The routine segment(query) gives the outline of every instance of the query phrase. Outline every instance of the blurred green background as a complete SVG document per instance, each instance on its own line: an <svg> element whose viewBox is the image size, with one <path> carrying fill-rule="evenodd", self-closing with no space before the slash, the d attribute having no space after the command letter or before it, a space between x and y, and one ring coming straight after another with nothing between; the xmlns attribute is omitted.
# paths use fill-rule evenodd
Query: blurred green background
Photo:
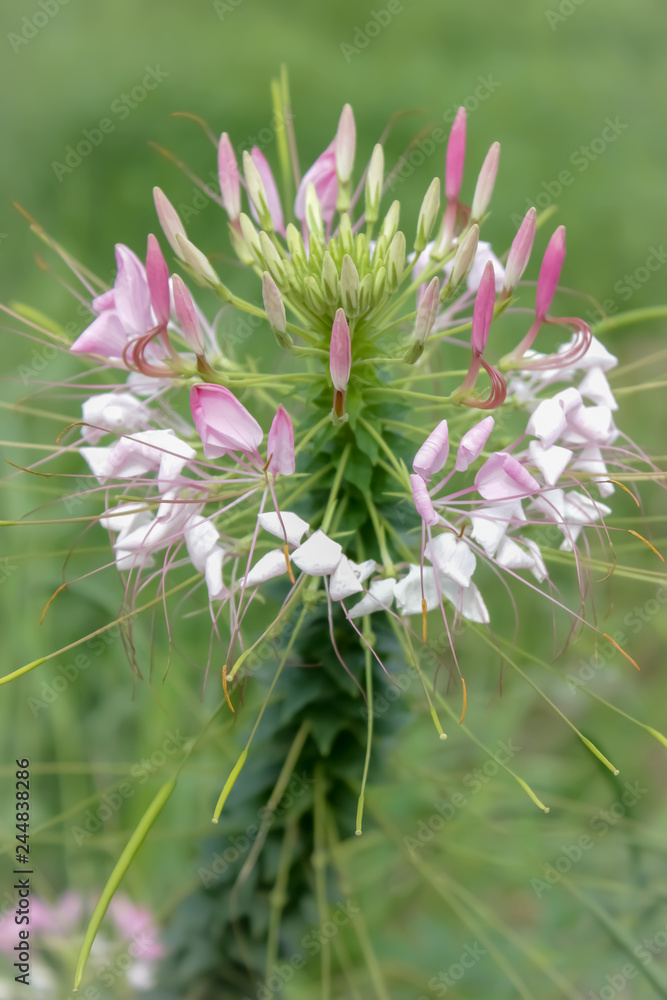
<svg viewBox="0 0 667 1000"><path fill-rule="evenodd" d="M504 251L529 203L558 209L551 224L566 223L569 247L562 281L602 302L609 313L667 303L667 269L641 270L667 238L667 6L659 0L524 0L454 4L420 0L376 4L342 1L334 5L256 0L211 3L51 1L48 23L34 29L37 3L3 0L1 17L0 302L25 301L65 323L79 320L72 298L34 264L37 242L10 203L18 202L73 253L104 278L112 278L114 242L125 242L140 253L156 223L150 189L159 184L177 207L196 204L193 184L148 143L170 148L202 178L215 168L215 153L198 126L171 113L192 112L246 147L270 122L269 82L283 62L288 65L301 163L306 166L330 142L344 101L354 105L362 160L396 110L418 110L400 122L388 143L396 158L418 130L445 127L460 102L470 110L464 200L471 198L477 167L493 139L502 141L501 167L485 238ZM473 892L484 914L496 913L492 931L512 967L529 967L521 942L574 985L572 995L667 996L659 982L608 983L628 961L643 969L626 938L651 939L667 925L665 858L665 750L645 733L543 671L538 682L559 707L622 768L618 779L611 779L529 686L507 677L502 698L497 693L497 664L468 642L469 726L490 746L513 737L522 749L515 768L553 807L545 818L505 774L490 780L417 855ZM164 641L156 645L153 683L134 681L118 638L43 712L30 707L59 673L50 663L0 691L3 800L11 804L13 758L26 755L35 760L34 808L41 894L54 896L68 886L98 890L166 770L154 776L83 846L76 845L70 829L109 786L162 744L168 731L199 732L210 699L199 701L203 643L194 618L183 659L176 656L164 684ZM450 798L485 757L454 728L444 756L419 697L408 695L413 718L394 748L394 783L377 792L377 808L399 828L398 847L374 830L350 847L346 863L368 914L369 927L394 998L444 996L427 983L454 963L477 934L461 922L451 888L438 896L427 873L414 868L400 843L433 814L433 802ZM114 574L96 577L61 597L39 630L39 612L62 579L63 561L76 536L65 528L3 529L3 673L100 626L116 614L122 594ZM128 892L163 916L195 884L198 840L208 832L211 805L235 755L235 731L221 729L175 798L128 879ZM653 609L660 580L617 576L599 588L598 613L606 631L626 629L630 651L643 667L638 676L620 654L592 673L589 688L660 730L666 728L665 605ZM51 422L11 408L0 411L4 440L53 442L66 414L77 418L76 401L41 399L37 383L75 370L58 359L39 372L31 343L3 332L4 403L20 399L58 414ZM627 780L648 789L636 807L576 866L577 886L560 883L538 899L529 881L588 830L591 816L618 799ZM665 456L664 388L625 396L620 425L653 454ZM664 321L609 332L607 344L627 366L664 349ZM460 998L513 997L520 993L486 956L454 989ZM62 492L47 481L14 475L2 494L6 517L18 516ZM207 252L228 254L224 218L215 205L192 213L188 235ZM439 145L396 192L414 215L432 176L443 172L444 145ZM547 606L523 621L521 644L550 658ZM105 117L115 128L68 173L56 165ZM655 545L661 548L663 492L651 483L642 488ZM664 379L664 356L621 375L623 386ZM557 667L561 675L591 661L593 645L581 637ZM661 565L649 551L619 543L618 561L657 571ZM152 69L161 82L125 114L121 103ZM563 996L557 984L539 977L539 960L531 972L535 997ZM135 630L139 659L149 663L150 620ZM614 512L639 528L632 501L617 496ZM622 623L629 610L652 603L639 630ZM76 543L107 552L104 533L95 528ZM36 457L28 448L3 448L3 457L24 464ZM667 980L667 946L646 965ZM287 995L316 996L307 978ZM501 927L512 927L520 943L501 941ZM613 916L613 927L594 908L602 903ZM9 805L0 829L11 836ZM72 461L59 467L76 477L79 467ZM258 142L275 163L273 144Z"/></svg>

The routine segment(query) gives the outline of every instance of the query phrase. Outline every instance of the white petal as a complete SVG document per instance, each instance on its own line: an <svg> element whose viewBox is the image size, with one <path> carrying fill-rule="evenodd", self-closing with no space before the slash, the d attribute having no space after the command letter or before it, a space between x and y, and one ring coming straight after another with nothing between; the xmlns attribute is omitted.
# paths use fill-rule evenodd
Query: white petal
<svg viewBox="0 0 667 1000"><path fill-rule="evenodd" d="M567 439L584 443L609 444L615 439L617 433L613 423L612 412L608 406L586 406L582 405L573 409L567 416L568 428Z"/></svg>
<svg viewBox="0 0 667 1000"><path fill-rule="evenodd" d="M99 522L101 526L107 530L123 533L128 532L141 523L146 523L152 519L152 515L150 511L145 509L144 504L131 503L126 504L122 504L109 511L107 516L100 518Z"/></svg>
<svg viewBox="0 0 667 1000"><path fill-rule="evenodd" d="M83 438L93 444L101 438L105 432L126 433L138 430L148 422L149 414L145 407L137 397L130 393L104 393L91 397L82 404L82 418L86 423L96 425L95 427L83 426L81 431Z"/></svg>
<svg viewBox="0 0 667 1000"><path fill-rule="evenodd" d="M110 474L113 446L106 447L82 447L78 450L89 466L94 476L102 483Z"/></svg>
<svg viewBox="0 0 667 1000"><path fill-rule="evenodd" d="M427 545L425 553L437 569L460 585L466 587L470 584L470 580L476 566L476 558L466 542L458 539L452 532L438 535Z"/></svg>
<svg viewBox="0 0 667 1000"><path fill-rule="evenodd" d="M497 563L505 568L513 570L528 569L540 581L546 578L547 573L538 547L533 540L523 540L521 545L512 539L506 537L502 542L496 555Z"/></svg>
<svg viewBox="0 0 667 1000"><path fill-rule="evenodd" d="M610 410L617 410L618 406L612 392L606 377L602 369L597 367L593 367L588 370L584 378L578 386L580 394L596 404L609 407Z"/></svg>
<svg viewBox="0 0 667 1000"><path fill-rule="evenodd" d="M506 532L513 525L526 520L520 499L512 502L486 506L470 515L472 524L471 537L483 548L487 555L493 556Z"/></svg>
<svg viewBox="0 0 667 1000"><path fill-rule="evenodd" d="M269 552L261 558L250 571L244 581L246 586L255 586L288 572L284 552L282 549L276 549Z"/></svg>
<svg viewBox="0 0 667 1000"><path fill-rule="evenodd" d="M265 530L284 541L286 537L288 544L292 546L300 545L302 537L309 527L308 523L292 512L286 511L281 511L279 519L277 512L266 512L259 515L258 520L260 524Z"/></svg>
<svg viewBox="0 0 667 1000"><path fill-rule="evenodd" d="M422 594L429 612L440 605L439 597L433 569L427 566L424 567L422 593L422 580L421 567L417 565L411 565L407 576L400 580L395 589L395 594L397 605L401 613L407 615L422 614Z"/></svg>
<svg viewBox="0 0 667 1000"><path fill-rule="evenodd" d="M342 546L328 537L322 530L318 529L310 538L292 553L292 560L298 568L309 575L321 576L334 572L342 555Z"/></svg>
<svg viewBox="0 0 667 1000"><path fill-rule="evenodd" d="M586 370L594 367L599 368L603 371L607 371L614 367L618 364L618 359L606 349L606 348L598 339L593 336L589 347L584 358L577 363L577 368Z"/></svg>
<svg viewBox="0 0 667 1000"><path fill-rule="evenodd" d="M386 610L390 607L393 600L396 582L394 578L373 581L368 591L360 601L349 610L348 614L350 618L355 618L381 610Z"/></svg>
<svg viewBox="0 0 667 1000"><path fill-rule="evenodd" d="M227 590L222 579L222 564L224 556L224 551L219 547L215 547L209 554L206 560L204 573L210 600L219 600L227 597Z"/></svg>
<svg viewBox="0 0 667 1000"><path fill-rule="evenodd" d="M561 476L572 457L572 451L557 445L546 448L538 441L530 441L529 446L529 456L531 461L541 472L547 485L554 486Z"/></svg>
<svg viewBox="0 0 667 1000"><path fill-rule="evenodd" d="M440 576L440 582L443 595L449 599L459 614L468 620L485 624L489 623L489 614L478 589L473 583L468 587L460 587L446 577Z"/></svg>
<svg viewBox="0 0 667 1000"><path fill-rule="evenodd" d="M489 261L492 263L494 271L496 293L499 294L502 290L505 277L505 272L502 264L494 254L491 249L491 244L487 242L479 241L472 267L467 276L467 287L470 292L477 292L486 266Z"/></svg>
<svg viewBox="0 0 667 1000"><path fill-rule="evenodd" d="M369 559L360 564L356 564L350 559L350 563L357 578L362 582L366 580L377 568L377 564L374 559Z"/></svg>
<svg viewBox="0 0 667 1000"><path fill-rule="evenodd" d="M185 542L191 562L199 572L204 572L207 559L219 540L219 534L211 520L197 514L190 516L185 527Z"/></svg>
<svg viewBox="0 0 667 1000"><path fill-rule="evenodd" d="M362 593L364 589L357 576L350 561L343 555L331 577L330 582L330 595L332 600L338 601L357 593Z"/></svg>

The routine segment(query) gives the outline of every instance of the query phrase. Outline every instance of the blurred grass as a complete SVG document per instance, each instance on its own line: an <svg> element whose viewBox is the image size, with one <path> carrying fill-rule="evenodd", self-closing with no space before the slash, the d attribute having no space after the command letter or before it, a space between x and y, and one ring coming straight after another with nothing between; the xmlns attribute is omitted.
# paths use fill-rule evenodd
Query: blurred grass
<svg viewBox="0 0 667 1000"><path fill-rule="evenodd" d="M371 6L343 0L334 6L245 0L219 17L213 4L118 0L113 5L73 0L15 53L9 38L37 8L18 0L5 0L2 11L3 154L0 160L0 301L23 300L66 323L78 319L70 298L32 263L38 244L9 202L18 201L71 251L104 278L111 278L115 241L142 251L147 231L157 229L150 189L158 183L177 206L192 204L193 185L148 145L148 139L172 149L203 177L216 166L212 149L195 125L169 115L190 110L242 145L270 121L268 82L282 61L288 64L302 164L308 164L331 139L342 103L354 105L363 157L395 110L418 108L421 114L400 123L389 145L397 157L417 129L439 125L450 107L473 97L481 79L493 81L493 93L470 114L465 197L472 194L476 167L494 138L502 142L501 170L485 237L504 250L515 232L511 219L569 169L574 179L555 200L558 221L569 227L563 283L624 308L667 302L667 272L660 268L624 302L615 285L641 266L666 236L667 6L657 0L585 0L552 29L546 12L560 9L555 0L444 5L433 0L405 0L403 10L357 55L342 52L382 3ZM506 774L498 774L418 854L474 891L529 943L542 950L581 991L599 990L627 958L560 884L538 901L529 880L588 829L588 817L617 799L623 781L645 781L648 791L630 818L597 844L576 871L637 935L654 934L667 924L664 854L665 749L627 722L536 666L529 669L547 693L622 771L614 780L532 692L505 672L502 698L498 692L498 663L466 635L462 652L470 695L467 722L489 747L512 737L522 748L512 765L553 808L546 818ZM136 682L116 638L51 705L36 714L28 699L40 699L59 671L50 663L0 691L0 734L4 782L17 755L45 762L83 762L83 774L36 774L33 798L38 834L40 892L54 894L68 886L99 888L171 762L142 786L94 837L77 847L69 828L82 820L88 796L97 795L158 749L170 729L194 736L211 708L212 694L198 700L206 647L194 618L183 635L188 656L175 658L164 684L165 644L160 634L152 683ZM429 995L429 978L450 966L473 937L401 851L400 836L412 836L440 798L466 789L465 778L486 760L453 725L445 748L436 741L420 699L408 697L414 717L395 749L395 784L375 791L377 809L401 831L394 849L373 830L344 851L396 998ZM71 530L12 528L2 539L12 572L1 585L4 663L7 671L106 623L117 611L123 592L113 571L62 594L39 630L38 614L62 578L63 555L75 539ZM222 729L192 767L127 880L133 897L164 910L195 881L197 842L234 755L234 734ZM654 598L656 585L612 578L598 589L598 612L605 631L625 629L640 675L618 654L594 674L589 688L657 728L665 728L664 650L667 630L663 605L638 630L624 622L631 609ZM111 103L140 83L150 65L169 74L72 173L58 180L52 166L110 111ZM624 397L619 424L648 450L664 456L665 395L659 390ZM4 334L5 400L31 396L38 378L55 379L70 369L58 359L24 382L17 366L34 364L31 343ZM61 484L16 474L3 491L3 509L13 518L48 501ZM611 333L607 344L627 364L664 347L663 323ZM52 442L61 425L2 409L3 439ZM460 997L516 996L486 957L456 989ZM194 240L208 252L227 247L222 214L210 205L187 224ZM397 194L414 215L431 176L442 171L444 147L440 145ZM549 659L547 606L522 620L520 645ZM608 117L628 126L583 172L571 162L572 155L601 135ZM556 669L575 671L594 656L593 643L582 635ZM618 546L619 561L661 570L649 550ZM624 376L625 385L664 377L662 361ZM150 623L147 618L135 630L139 661L149 663ZM648 513L664 514L663 491L642 487ZM632 525L636 509L628 497L615 497L615 513ZM3 449L3 456L22 465L35 458L26 449ZM76 546L105 546L103 533L93 528ZM657 995L642 979L633 981L632 997ZM75 404L47 401L44 408L76 414ZM59 467L75 476L82 470L70 458ZM101 556L75 556L80 571ZM660 520L651 536L659 548L665 532ZM100 763L115 763L117 773L98 773Z"/></svg>

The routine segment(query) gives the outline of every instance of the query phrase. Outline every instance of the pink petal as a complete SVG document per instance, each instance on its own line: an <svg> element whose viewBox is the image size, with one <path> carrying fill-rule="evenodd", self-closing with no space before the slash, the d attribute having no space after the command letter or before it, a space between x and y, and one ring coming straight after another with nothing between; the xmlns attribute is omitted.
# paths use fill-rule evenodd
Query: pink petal
<svg viewBox="0 0 667 1000"><path fill-rule="evenodd" d="M442 420L432 432L418 451L413 462L413 469L423 480L428 481L432 475L440 471L446 463L449 451L448 425L446 420Z"/></svg>
<svg viewBox="0 0 667 1000"><path fill-rule="evenodd" d="M458 449L455 467L456 471L466 471L471 464L479 457L494 426L494 420L493 416L487 416L465 433L461 439Z"/></svg>
<svg viewBox="0 0 667 1000"><path fill-rule="evenodd" d="M458 201L462 180L465 154L466 132L466 112L462 106L457 113L449 137L446 156L445 191L447 199L453 201Z"/></svg>
<svg viewBox="0 0 667 1000"><path fill-rule="evenodd" d="M306 201L306 191L309 183L313 183L316 191L321 208L324 222L329 224L335 215L338 192L338 182L336 174L335 153L335 139L330 144L306 172L300 184L295 201L295 215L302 223L306 217L305 205Z"/></svg>
<svg viewBox="0 0 667 1000"><path fill-rule="evenodd" d="M475 478L475 487L483 498L487 500L507 500L539 493L541 489L540 485L534 477L527 471L523 465L509 454L504 452L496 452L482 465Z"/></svg>
<svg viewBox="0 0 667 1000"><path fill-rule="evenodd" d="M240 181L237 161L228 135L225 131L221 136L218 149L218 175L223 205L231 222L237 220L240 214Z"/></svg>
<svg viewBox="0 0 667 1000"><path fill-rule="evenodd" d="M344 310L340 307L336 312L332 329L330 348L330 370L333 384L335 389L341 392L345 391L350 377L351 367L351 341L349 328Z"/></svg>
<svg viewBox="0 0 667 1000"><path fill-rule="evenodd" d="M116 311L128 335L134 337L146 334L153 327L149 289L144 266L136 255L127 247L118 243L115 250L118 269L114 287L114 296Z"/></svg>
<svg viewBox="0 0 667 1000"><path fill-rule="evenodd" d="M96 354L111 359L120 359L128 341L128 337L118 316L115 311L108 310L101 313L80 335L72 345L70 350L75 353Z"/></svg>
<svg viewBox="0 0 667 1000"><path fill-rule="evenodd" d="M558 284L566 250L565 245L565 226L559 226L552 236L546 249L538 279L536 298L536 315L538 319L544 319L551 305Z"/></svg>
<svg viewBox="0 0 667 1000"><path fill-rule="evenodd" d="M292 420L284 407L280 403L270 429L267 440L267 453L269 457L268 471L275 474L290 475L295 471L294 432Z"/></svg>
<svg viewBox="0 0 667 1000"><path fill-rule="evenodd" d="M528 210L514 239L509 252L505 272L505 288L510 291L517 286L525 270L530 258L535 235L537 210L533 207Z"/></svg>
<svg viewBox="0 0 667 1000"><path fill-rule="evenodd" d="M354 162L356 143L356 130L353 111L350 105L346 103L341 114L337 132L334 142L336 172L340 183L345 184L350 180Z"/></svg>
<svg viewBox="0 0 667 1000"><path fill-rule="evenodd" d="M205 347L201 328L193 300L187 287L179 275L174 275L172 282L175 312L184 337L189 345L196 355L204 355Z"/></svg>
<svg viewBox="0 0 667 1000"><path fill-rule="evenodd" d="M439 522L439 517L433 506L431 499L429 495L427 485L421 475L411 473L410 477L413 499L418 512L427 525L433 526Z"/></svg>
<svg viewBox="0 0 667 1000"><path fill-rule="evenodd" d="M259 173L264 186L267 202L267 206L273 222L274 230L285 236L285 231L282 207L278 190L271 168L259 148L255 146L251 151L251 158ZM255 208L251 201L251 212L256 220L259 221Z"/></svg>
<svg viewBox="0 0 667 1000"><path fill-rule="evenodd" d="M169 270L157 240L153 234L149 234L148 241L146 263L146 275L151 303L159 326L166 329L170 316Z"/></svg>
<svg viewBox="0 0 667 1000"><path fill-rule="evenodd" d="M263 438L263 431L255 419L230 391L224 387L207 383L200 383L192 387L190 399L192 414L195 425L204 446L204 454L207 459L216 459L236 450L255 458Z"/></svg>
<svg viewBox="0 0 667 1000"><path fill-rule="evenodd" d="M481 355L486 347L492 319L495 301L496 278L493 263L489 260L485 267L476 297L473 311L471 345L473 352Z"/></svg>

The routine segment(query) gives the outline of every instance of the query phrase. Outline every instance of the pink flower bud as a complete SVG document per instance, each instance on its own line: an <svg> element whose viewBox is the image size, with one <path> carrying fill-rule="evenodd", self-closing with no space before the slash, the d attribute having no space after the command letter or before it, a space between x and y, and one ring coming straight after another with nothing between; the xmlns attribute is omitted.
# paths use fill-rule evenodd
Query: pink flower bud
<svg viewBox="0 0 667 1000"><path fill-rule="evenodd" d="M269 458L267 469L274 474L291 475L295 470L294 433L292 420L284 407L280 403L270 429L267 440L267 454Z"/></svg>
<svg viewBox="0 0 667 1000"><path fill-rule="evenodd" d="M344 310L340 307L336 312L332 329L330 348L330 370L333 384L335 389L340 392L345 392L349 381L351 369L351 341L349 328Z"/></svg>
<svg viewBox="0 0 667 1000"><path fill-rule="evenodd" d="M238 167L234 151L227 133L223 132L221 136L218 149L218 169L219 181L223 205L231 222L235 222L238 218L240 213L240 183Z"/></svg>
<svg viewBox="0 0 667 1000"><path fill-rule="evenodd" d="M190 400L192 414L195 426L204 446L204 454L207 459L215 459L236 451L252 457L261 464L258 452L259 447L263 439L263 432L259 424L229 390L216 384L199 383L192 387Z"/></svg>
<svg viewBox="0 0 667 1000"><path fill-rule="evenodd" d="M199 321L191 295L187 287L179 275L174 275L172 282L173 296L176 315L184 337L195 354L201 356L205 351L205 345Z"/></svg>
<svg viewBox="0 0 667 1000"><path fill-rule="evenodd" d="M416 508L418 512L427 525L432 526L436 525L439 521L439 517L434 507L428 492L428 486L420 474L411 474L410 477L413 499Z"/></svg>
<svg viewBox="0 0 667 1000"><path fill-rule="evenodd" d="M467 431L461 439L458 449L455 467L456 471L466 471L473 462L479 457L494 426L494 420L493 416L487 416Z"/></svg>
<svg viewBox="0 0 667 1000"><path fill-rule="evenodd" d="M543 320L549 309L556 290L565 256L565 226L559 226L552 236L546 249L538 279L536 297L536 316L539 320Z"/></svg>
<svg viewBox="0 0 667 1000"><path fill-rule="evenodd" d="M269 213L271 217L274 230L284 236L285 232L283 213L278 189L272 172L268 162L257 146L251 149L251 157L263 183ZM254 207L251 203L251 212Z"/></svg>
<svg viewBox="0 0 667 1000"><path fill-rule="evenodd" d="M153 193L156 210L161 227L175 254L180 258L181 252L177 239L177 233L186 235L185 228L178 214L166 196L159 187L153 187Z"/></svg>
<svg viewBox="0 0 667 1000"><path fill-rule="evenodd" d="M535 208L531 207L524 218L511 246L508 257L505 271L504 292L511 292L518 284L524 272L529 261L535 236L537 212Z"/></svg>
<svg viewBox="0 0 667 1000"><path fill-rule="evenodd" d="M418 451L413 462L413 470L427 482L434 473L439 472L445 465L449 454L448 421L443 419L431 433Z"/></svg>
<svg viewBox="0 0 667 1000"><path fill-rule="evenodd" d="M492 196L498 170L500 151L500 143L494 142L488 152L479 174L473 198L471 210L471 219L476 220L481 219L488 207Z"/></svg>
<svg viewBox="0 0 667 1000"><path fill-rule="evenodd" d="M262 278L262 294L264 306L268 320L271 326L276 333L282 335L286 333L287 322L285 308L280 292L274 279L268 271L264 271Z"/></svg>
<svg viewBox="0 0 667 1000"><path fill-rule="evenodd" d="M493 316L495 297L495 273L492 261L488 261L485 267L474 304L472 324L471 345L473 353L481 355L485 349Z"/></svg>
<svg viewBox="0 0 667 1000"><path fill-rule="evenodd" d="M356 139L356 131L353 111L350 105L346 103L341 114L335 141L335 166L339 183L344 184L348 183L351 177L355 157Z"/></svg>
<svg viewBox="0 0 667 1000"><path fill-rule="evenodd" d="M168 267L156 238L153 234L149 234L148 239L146 262L146 275L152 307L158 324L162 329L166 329L170 315L169 273Z"/></svg>
<svg viewBox="0 0 667 1000"><path fill-rule="evenodd" d="M461 106L456 115L449 137L446 156L445 191L447 199L455 202L458 201L462 181L465 153L466 131L466 110Z"/></svg>

